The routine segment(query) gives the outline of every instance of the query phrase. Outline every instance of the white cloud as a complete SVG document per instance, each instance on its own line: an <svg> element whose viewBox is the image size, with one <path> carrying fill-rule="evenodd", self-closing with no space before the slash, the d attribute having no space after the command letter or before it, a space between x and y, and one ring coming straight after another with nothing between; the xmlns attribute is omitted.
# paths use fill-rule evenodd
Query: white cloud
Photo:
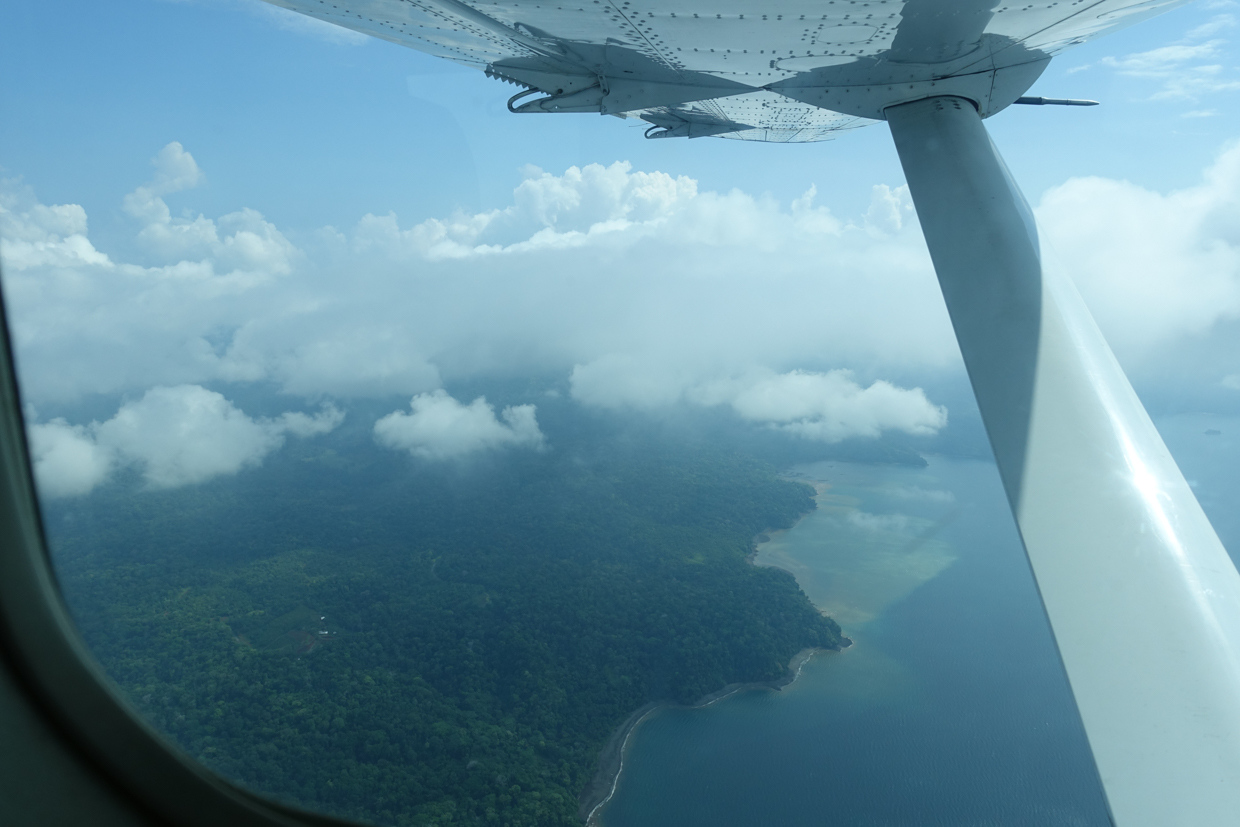
<svg viewBox="0 0 1240 827"><path fill-rule="evenodd" d="M503 209L432 218L404 226L396 216L365 216L346 233L329 227L310 238L306 256L256 212L245 210L216 219L194 214L176 218L162 205L163 194L202 178L186 148L171 144L158 154L153 180L134 191L130 212L146 216L137 241L150 260L143 265L100 259L5 270L28 399L60 403L87 393L132 393L147 386L220 381L271 382L303 397L413 395L441 387L443 377L562 371L617 360L660 365L679 385L762 366L775 370L816 364L826 354L838 364L953 366L957 351L906 191L876 187L873 207L855 224L813 204L814 187L789 205L739 192L703 192L691 178L631 170L629 163L572 167L558 175L531 167ZM75 204L51 208L76 217L67 230L84 230L85 214Z"/></svg>
<svg viewBox="0 0 1240 827"><path fill-rule="evenodd" d="M26 367L24 392L32 399L74 400L84 393L131 393L156 384L172 385L234 378L240 367L222 358L207 341L220 328L239 329L255 315L277 315L290 311L290 294L260 296L262 287L290 272L299 254L281 233L254 210L243 210L218 218L172 218L161 196L196 185L203 177L192 156L174 141L156 155L152 180L125 197L126 211L143 219L136 238L150 260L145 264L114 261L87 240L87 215L79 204L43 205L19 181L0 181L0 246L6 291L19 358Z"/></svg>
<svg viewBox="0 0 1240 827"><path fill-rule="evenodd" d="M275 419L252 419L218 393L193 385L150 388L139 401L125 403L111 419L86 426L69 424L62 419L28 425L36 479L43 494L52 497L82 495L105 481L116 467L137 466L150 486L166 488L192 484L261 464L263 458L282 445L286 434L307 437L329 432L343 420L343 413L329 405L315 416L290 411Z"/></svg>
<svg viewBox="0 0 1240 827"><path fill-rule="evenodd" d="M596 407L650 409L672 405L680 400L691 381L691 375L685 371L669 370L666 364L656 361L649 365L628 354L610 354L586 364L574 366L570 375L571 396L576 400Z"/></svg>
<svg viewBox="0 0 1240 827"><path fill-rule="evenodd" d="M836 442L849 437L878 437L884 430L897 430L916 435L932 435L947 424L947 412L945 408L931 404L921 388L902 389L884 381L877 381L865 388L856 383L848 370L836 370L824 374L796 371L763 379L744 388L731 399L731 405L742 418L762 422L805 438L819 441Z"/></svg>
<svg viewBox="0 0 1240 827"><path fill-rule="evenodd" d="M162 196L196 187L204 177L194 158L176 141L165 146L152 161L156 171L152 181L135 189L123 199L124 211L144 223L137 237L144 250L161 261L172 262L194 258L210 263L209 273L231 273L231 282L252 283L272 275L289 274L296 250L275 227L254 210L246 209L225 215L217 221L201 216L173 217Z"/></svg>
<svg viewBox="0 0 1240 827"><path fill-rule="evenodd" d="M1221 32L1235 27L1237 22L1233 14L1219 14L1209 21L1191 29L1186 35L1186 39L1193 40L1212 37ZM1230 3L1226 5L1235 5Z"/></svg>
<svg viewBox="0 0 1240 827"><path fill-rule="evenodd" d="M1222 379L1220 384L1226 388L1234 390L1240 390L1240 374L1229 374Z"/></svg>
<svg viewBox="0 0 1240 827"><path fill-rule="evenodd" d="M63 418L46 423L29 425L27 429L34 472L41 494L48 497L62 497L86 494L106 479L113 469L114 457L109 449L98 445L87 428L68 424Z"/></svg>
<svg viewBox="0 0 1240 827"><path fill-rule="evenodd" d="M204 177L194 158L179 142L173 141L161 149L151 161L156 173L151 181L126 196L123 203L125 210L135 217L153 220L167 217L167 206L160 200L161 196L196 187Z"/></svg>
<svg viewBox="0 0 1240 827"><path fill-rule="evenodd" d="M438 370L420 354L418 341L406 325L378 321L366 322L356 310L342 321L316 307L273 318L256 320L236 332L219 367L225 378L237 380L277 379L285 392L314 398L324 394L335 397L406 395L437 388L441 383ZM314 336L307 336L303 325L314 325ZM338 308L347 314L350 307Z"/></svg>
<svg viewBox="0 0 1240 827"><path fill-rule="evenodd" d="M541 448L545 442L536 420L534 404L506 407L497 418L494 408L481 396L468 405L462 404L442 390L429 393L414 396L410 403L411 413L396 411L378 420L374 427L375 440L387 448L408 451L415 456L436 460L452 459L483 451L507 447Z"/></svg>
<svg viewBox="0 0 1240 827"><path fill-rule="evenodd" d="M302 412L286 412L274 421L275 427L284 432L303 438L329 433L342 423L345 417L345 413L329 403L318 414L311 416Z"/></svg>
<svg viewBox="0 0 1240 827"><path fill-rule="evenodd" d="M740 377L726 377L694 382L689 373L671 374L656 364L647 365L630 358L608 357L587 365L576 365L571 376L572 397L583 403L607 408L654 408L682 401L705 406L728 405L743 419L815 441L834 442L853 437L876 438L889 429L928 437L946 425L947 409L930 403L922 388L902 389L882 380L862 388L847 369L820 373L795 370L780 375L760 372Z"/></svg>
<svg viewBox="0 0 1240 827"><path fill-rule="evenodd" d="M1221 321L1240 318L1240 148L1239 144L1224 151L1196 186L1163 195L1128 182L1099 178L1073 179L1045 194L1037 210L1040 226L1071 272L1112 345L1133 360L1180 339L1203 337Z"/></svg>
<svg viewBox="0 0 1240 827"><path fill-rule="evenodd" d="M96 250L87 238L87 214L80 205L72 204L48 206L38 203L32 191L15 180L0 181L0 256L7 271L21 271L40 268L79 266L109 268L113 265L106 255Z"/></svg>
<svg viewBox="0 0 1240 827"><path fill-rule="evenodd" d="M850 221L814 204L815 188L788 204L738 191L706 192L694 180L617 164L572 167L558 175L530 168L504 208L403 223L397 216L367 216L347 230L328 228L307 238L305 255L257 212L176 218L152 206L137 239L151 260L143 265L115 259L91 246L86 214L79 205L42 205L16 181L0 187L5 283L27 398L41 407L96 393L137 395L150 387L218 382L267 382L306 399L425 394L454 379L516 374L568 374L574 399L594 405L648 409L686 402L697 405L726 384L732 394L709 404L751 405L740 393L763 382L814 385L838 407L796 418L751 420L820 440L896 429L934 431L936 406L919 393L879 383L836 397L824 390L840 366L862 366L872 378L897 372L923 386L959 366L958 352L906 188L875 186L867 212ZM1102 178L1076 179L1046 193L1038 211L1046 236L1065 257L1103 327L1130 368L1153 353L1204 341L1240 317L1240 148L1224 152L1199 185L1168 194ZM172 143L158 154L145 205L202 179L196 162L184 148ZM1227 366L1199 379L1214 387Z"/></svg>
<svg viewBox="0 0 1240 827"><path fill-rule="evenodd" d="M1106 57L1099 62L1124 76L1157 81L1161 87L1151 95L1151 100L1196 100L1203 96L1240 89L1240 80L1235 77L1231 67L1224 65L1228 53L1226 40L1214 36L1236 26L1235 17L1229 14L1222 14L1186 33L1180 42L1146 51L1119 57Z"/></svg>
<svg viewBox="0 0 1240 827"><path fill-rule="evenodd" d="M155 487L171 487L204 481L215 476L235 473L243 467L259 464L262 458L282 444L283 434L278 426L252 420L221 395L198 386L187 386L152 388L139 401L125 404L115 416L95 428L97 442L142 467L146 480Z"/></svg>
<svg viewBox="0 0 1240 827"><path fill-rule="evenodd" d="M872 188L871 202L864 219L868 228L883 234L894 234L902 230L907 222L916 222L916 215L907 186L901 186L894 189L886 185L877 185Z"/></svg>
<svg viewBox="0 0 1240 827"><path fill-rule="evenodd" d="M1204 43L1190 44L1181 43L1156 48L1145 52L1131 54L1120 58L1107 57L1102 60L1103 64L1115 69L1122 74L1139 77L1162 78L1183 70L1185 64L1206 59L1212 59L1218 55L1224 42L1219 40L1212 40Z"/></svg>
<svg viewBox="0 0 1240 827"><path fill-rule="evenodd" d="M673 178L663 173L632 172L628 162L617 162L607 167L594 163L583 168L571 167L560 177L531 166L525 170L526 179L515 189L512 206L473 215L459 214L447 219L428 219L402 232L395 215L362 217L353 239L357 251L380 251L397 258L413 255L431 260L562 250L606 243L608 236L621 236L620 243L631 243L633 235L644 235L659 228L687 208L698 196L696 182L686 177Z"/></svg>

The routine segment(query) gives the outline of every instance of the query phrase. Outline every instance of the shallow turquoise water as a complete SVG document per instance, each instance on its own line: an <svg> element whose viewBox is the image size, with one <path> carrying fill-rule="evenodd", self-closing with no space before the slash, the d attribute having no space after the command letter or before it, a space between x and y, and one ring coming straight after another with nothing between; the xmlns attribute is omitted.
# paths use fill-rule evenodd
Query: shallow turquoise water
<svg viewBox="0 0 1240 827"><path fill-rule="evenodd" d="M663 709L634 732L616 793L600 814L606 827L747 827L755 825L1101 825L1109 823L1097 775L993 465L933 458L928 469L820 463L793 471L824 483L817 512L763 546L757 561L792 569L810 598L837 618L857 644L845 652L818 656L807 664L797 682L781 691L748 691L701 710Z"/></svg>

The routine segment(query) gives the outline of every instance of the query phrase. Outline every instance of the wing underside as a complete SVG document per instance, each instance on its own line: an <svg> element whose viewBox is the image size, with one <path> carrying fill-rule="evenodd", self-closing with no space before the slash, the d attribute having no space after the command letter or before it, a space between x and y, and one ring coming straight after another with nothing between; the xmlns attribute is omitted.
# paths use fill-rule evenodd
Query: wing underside
<svg viewBox="0 0 1240 827"><path fill-rule="evenodd" d="M858 104L879 85L898 91L905 83L910 97L943 79L984 75L1024 66L1043 66L1050 57L1098 35L1152 16L1187 0L1083 0L1006 6L994 0L792 0L775 4L746 0L572 0L561 5L537 5L503 0L267 0L297 12L480 69L543 96L511 107L518 112L592 112L641 118L652 125L648 137L716 137L779 142L822 141L882 118L881 109ZM989 115L1011 102L1010 96L982 106ZM1019 79L1030 84L1038 72L1026 70Z"/></svg>

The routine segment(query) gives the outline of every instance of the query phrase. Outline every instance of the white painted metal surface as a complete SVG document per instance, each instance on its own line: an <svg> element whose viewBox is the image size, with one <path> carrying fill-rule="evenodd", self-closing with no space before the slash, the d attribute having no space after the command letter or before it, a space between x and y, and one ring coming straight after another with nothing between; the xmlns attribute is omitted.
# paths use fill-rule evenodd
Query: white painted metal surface
<svg viewBox="0 0 1240 827"><path fill-rule="evenodd" d="M971 103L957 98L935 98L892 108L887 115L999 466L1117 824L1121 827L1233 827L1240 822L1240 577L1069 279L1046 265L1032 215Z"/></svg>
<svg viewBox="0 0 1240 827"><path fill-rule="evenodd" d="M776 142L818 141L880 120L886 106L934 95L957 95L975 101L984 117L1002 110L1028 89L1052 56L1098 35L1152 16L1187 0L1046 0L1008 5L997 0L781 0L563 0L554 4L495 0L267 0L326 21L488 71L491 75L543 93L545 98L527 99L515 111L624 113L660 127L650 137L705 136Z"/></svg>

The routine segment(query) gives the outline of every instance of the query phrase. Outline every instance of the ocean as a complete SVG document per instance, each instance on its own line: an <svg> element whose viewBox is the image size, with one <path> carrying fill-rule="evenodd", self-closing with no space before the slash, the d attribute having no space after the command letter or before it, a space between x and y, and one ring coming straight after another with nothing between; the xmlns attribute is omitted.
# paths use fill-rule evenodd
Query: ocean
<svg viewBox="0 0 1240 827"><path fill-rule="evenodd" d="M604 827L719 827L865 825L1108 825L1109 820L1097 773L993 463L930 457L928 468L822 463L794 467L788 475L818 484L818 510L761 545L755 562L792 570L811 600L838 620L855 645L842 652L817 655L805 666L798 681L779 691L757 690L741 693L702 709L661 709L632 733L617 791L599 814Z"/></svg>

